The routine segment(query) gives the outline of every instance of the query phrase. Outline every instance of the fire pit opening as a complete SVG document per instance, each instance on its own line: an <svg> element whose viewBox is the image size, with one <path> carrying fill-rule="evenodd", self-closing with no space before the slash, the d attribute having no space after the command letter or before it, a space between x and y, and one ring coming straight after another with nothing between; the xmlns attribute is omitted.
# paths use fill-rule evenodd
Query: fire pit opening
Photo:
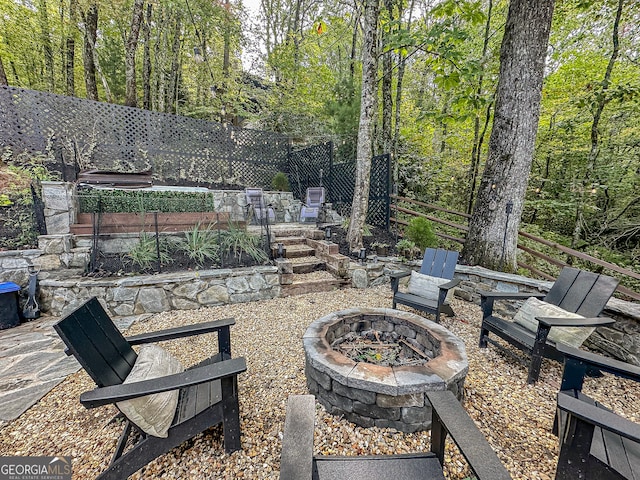
<svg viewBox="0 0 640 480"><path fill-rule="evenodd" d="M346 419L363 427L389 427L406 432L429 429L431 425L431 408L424 394L425 391L449 389L460 399L468 365L463 342L442 326L412 313L389 309L349 309L327 315L311 324L303 338L305 352L307 384L309 389L331 414L344 415Z"/></svg>

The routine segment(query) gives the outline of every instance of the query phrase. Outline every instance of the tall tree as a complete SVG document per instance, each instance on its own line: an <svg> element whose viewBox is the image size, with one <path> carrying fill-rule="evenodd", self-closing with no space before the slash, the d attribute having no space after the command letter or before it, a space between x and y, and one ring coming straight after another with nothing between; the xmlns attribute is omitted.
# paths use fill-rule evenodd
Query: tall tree
<svg viewBox="0 0 640 480"><path fill-rule="evenodd" d="M152 12L152 5L150 2L147 6L146 13L143 25L143 38L144 42L143 65L142 71L143 97L143 108L149 110L151 109L151 77L152 67L150 49L150 36Z"/></svg>
<svg viewBox="0 0 640 480"><path fill-rule="evenodd" d="M92 2L89 6L86 12L81 12L84 27L83 36L83 54L84 78L87 98L93 100L98 101L98 94L96 78L95 49L97 36L98 14L98 3Z"/></svg>
<svg viewBox="0 0 640 480"><path fill-rule="evenodd" d="M495 269L505 266L507 270L515 271L518 232L533 155L538 124L545 60L555 0L511 0L500 55L500 68L493 127L489 144L489 152L462 255L468 262Z"/></svg>
<svg viewBox="0 0 640 480"><path fill-rule="evenodd" d="M65 68L66 90L66 95L71 96L75 96L75 44L76 12L77 8L76 4L76 0L69 0L69 19L65 44L66 49Z"/></svg>
<svg viewBox="0 0 640 480"><path fill-rule="evenodd" d="M620 50L619 31L619 27L623 9L623 0L618 1L613 27L612 40L612 52L610 57L602 80L599 85L595 90L592 105L593 120L590 131L590 137L591 143L585 171L578 194L575 223L573 233L571 246L575 249L583 234L585 220L584 216L586 191L591 189L590 184L595 168L600 149L600 123L603 111L606 105L612 98L607 94L611 83L611 75Z"/></svg>
<svg viewBox="0 0 640 480"><path fill-rule="evenodd" d="M53 49L50 34L49 21L47 9L47 4L46 0L40 0L38 6L40 29L40 34L44 56L47 82L49 91L54 92L55 90L55 82L54 59Z"/></svg>
<svg viewBox="0 0 640 480"><path fill-rule="evenodd" d="M136 69L136 62L135 60L139 34L143 20L144 0L135 0L134 2L129 33L128 33L125 44L125 82L126 92L125 105L137 107Z"/></svg>
<svg viewBox="0 0 640 480"><path fill-rule="evenodd" d="M8 81L6 75L4 67L1 56L0 59L0 85L8 86Z"/></svg>
<svg viewBox="0 0 640 480"><path fill-rule="evenodd" d="M362 82L361 105L356 158L356 175L351 217L347 238L352 251L362 247L363 239L363 233L368 205L370 182L372 146L372 137L376 111L377 83L377 47L379 8L378 0L365 0L362 63Z"/></svg>

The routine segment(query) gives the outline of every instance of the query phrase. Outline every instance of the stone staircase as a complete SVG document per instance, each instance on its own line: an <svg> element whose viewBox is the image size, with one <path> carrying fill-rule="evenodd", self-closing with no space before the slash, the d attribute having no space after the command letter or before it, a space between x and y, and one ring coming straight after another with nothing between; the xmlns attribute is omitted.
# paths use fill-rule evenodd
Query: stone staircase
<svg viewBox="0 0 640 480"><path fill-rule="evenodd" d="M292 296L306 293L335 290L346 286L350 284L347 274L349 263L349 258L338 253L338 245L324 240L323 231L313 228L295 230L283 230L272 232L272 247L280 280L282 296ZM278 243L283 245L285 252L283 258L278 258Z"/></svg>

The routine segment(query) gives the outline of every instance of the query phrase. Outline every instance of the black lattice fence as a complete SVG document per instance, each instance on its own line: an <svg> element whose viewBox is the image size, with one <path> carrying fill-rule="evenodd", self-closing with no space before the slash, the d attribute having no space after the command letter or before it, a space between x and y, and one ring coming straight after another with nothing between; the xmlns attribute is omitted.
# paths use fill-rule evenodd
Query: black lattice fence
<svg viewBox="0 0 640 480"><path fill-rule="evenodd" d="M269 188L274 174L286 170L289 151L289 138L279 134L238 128L212 122L117 105L10 87L1 87L0 92L0 146L37 154L47 152L54 160L50 168L61 173L63 179L72 180L69 173L77 169L96 169L115 172L141 172L151 170L156 183L179 185L198 185L216 188L243 188L247 186Z"/></svg>
<svg viewBox="0 0 640 480"><path fill-rule="evenodd" d="M304 201L306 194L306 189L312 187L325 186L327 191L327 201L332 201L331 196L334 190L331 185L331 171L333 160L333 143L327 142L291 152L288 168L288 173L289 181L294 197L298 198Z"/></svg>
<svg viewBox="0 0 640 480"><path fill-rule="evenodd" d="M332 203L335 210L343 216L349 216L355 187L356 165L354 159L340 162L334 162L333 149L333 143L326 143L292 152L289 164L289 181L295 196L304 200L306 187L325 185L327 201ZM390 158L388 154L372 157L371 177L367 223L372 225L387 228L389 227L390 185Z"/></svg>

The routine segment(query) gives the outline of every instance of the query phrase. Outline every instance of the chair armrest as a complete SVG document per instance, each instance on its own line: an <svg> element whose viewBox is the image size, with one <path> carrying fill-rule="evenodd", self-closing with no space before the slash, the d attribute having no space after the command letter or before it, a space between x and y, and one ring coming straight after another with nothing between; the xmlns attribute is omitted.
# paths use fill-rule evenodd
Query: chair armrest
<svg viewBox="0 0 640 480"><path fill-rule="evenodd" d="M640 382L640 367L621 361L572 347L561 343L556 345L557 350L565 356L565 361L570 360L576 361L589 367L594 367L601 371L609 373L625 378Z"/></svg>
<svg viewBox="0 0 640 480"><path fill-rule="evenodd" d="M496 300L525 300L531 297L543 298L547 295L543 293L515 292L510 293L508 292L501 292L479 291L481 308L483 315L483 319L484 319L492 315L494 302Z"/></svg>
<svg viewBox="0 0 640 480"><path fill-rule="evenodd" d="M280 480L312 480L314 424L315 420L315 397L311 395L291 395L288 400L287 404L280 465Z"/></svg>
<svg viewBox="0 0 640 480"><path fill-rule="evenodd" d="M461 279L457 278L455 278L445 284L439 285L439 289L447 291L448 290L455 287L456 286L461 282Z"/></svg>
<svg viewBox="0 0 640 480"><path fill-rule="evenodd" d="M151 394L174 390L236 375L247 370L245 358L240 357L210 364L187 370L177 374L126 384L121 384L98 388L82 394L79 401L87 408L92 408Z"/></svg>
<svg viewBox="0 0 640 480"><path fill-rule="evenodd" d="M389 274L389 277L393 279L398 279L403 278L410 275L411 273L411 271L396 271L398 272L393 272Z"/></svg>
<svg viewBox="0 0 640 480"><path fill-rule="evenodd" d="M445 438L448 433L458 447L476 476L480 480L511 480L511 476L506 469L474 422L468 415L451 391L443 391L425 392L432 406L433 414L431 441L431 451L436 454L441 464L444 462L444 452Z"/></svg>
<svg viewBox="0 0 640 480"><path fill-rule="evenodd" d="M125 338L131 345L135 345L158 342L213 332L235 324L235 319L229 317L228 319L218 320L168 329L154 332L145 333Z"/></svg>
<svg viewBox="0 0 640 480"><path fill-rule="evenodd" d="M555 317L535 317L539 323L549 327L580 327L603 326L615 324L615 320L607 317L579 318Z"/></svg>
<svg viewBox="0 0 640 480"><path fill-rule="evenodd" d="M600 427L605 430L629 439L640 444L640 425L605 409L576 398L562 391L557 394L557 408L564 411L581 420L593 425Z"/></svg>
<svg viewBox="0 0 640 480"><path fill-rule="evenodd" d="M546 293L516 292L501 292L479 291L480 298L486 298L495 300L514 299L521 299L525 300L531 297L542 298L546 297Z"/></svg>

